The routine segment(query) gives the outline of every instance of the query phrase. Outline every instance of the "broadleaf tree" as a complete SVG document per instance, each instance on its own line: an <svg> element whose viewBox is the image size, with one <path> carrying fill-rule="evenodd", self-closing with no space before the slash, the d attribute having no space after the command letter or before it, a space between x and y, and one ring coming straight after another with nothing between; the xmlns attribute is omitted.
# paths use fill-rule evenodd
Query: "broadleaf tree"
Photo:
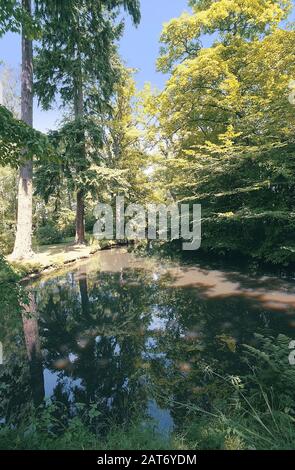
<svg viewBox="0 0 295 470"><path fill-rule="evenodd" d="M294 259L294 226L293 213L295 109L289 98L295 74L295 31L281 21L287 19L291 5L291 1L269 0L221 0L217 2L207 0L191 1L192 14L184 14L165 25L161 39L163 44L158 64L160 70L171 74L163 92L155 97L153 108L156 119L156 134L158 139L167 143L159 177L177 201L201 202L203 214L203 248L224 253L228 251L241 251L247 255L274 262ZM206 34L206 47L201 43Z"/></svg>
<svg viewBox="0 0 295 470"><path fill-rule="evenodd" d="M33 17L31 0L3 0L0 5L0 36L9 31L21 33L22 39L22 66L21 89L21 118L27 126L33 127L33 38L38 36L40 32L38 26ZM18 201L17 222L17 229L13 257L18 259L29 258L32 254L32 205L33 191L32 187L33 165L32 160L27 153L31 150L27 147L23 148L21 162L19 169Z"/></svg>

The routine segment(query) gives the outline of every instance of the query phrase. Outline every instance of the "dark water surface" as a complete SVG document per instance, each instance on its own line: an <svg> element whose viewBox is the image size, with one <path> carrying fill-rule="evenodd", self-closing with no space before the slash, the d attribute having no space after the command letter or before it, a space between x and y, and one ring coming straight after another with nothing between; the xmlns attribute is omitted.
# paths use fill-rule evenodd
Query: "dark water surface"
<svg viewBox="0 0 295 470"><path fill-rule="evenodd" d="M106 429L114 421L124 423L136 413L154 417L161 432L168 433L180 425L187 410L181 405L196 402L205 409L210 409L210 387L214 387L214 381L208 382L204 373L207 363L223 374L242 375L247 367L242 357L242 344L255 344L255 335L276 336L281 333L295 340L295 296L294 283L270 276L251 276L235 271L195 267L143 258L137 258L123 249L103 252L65 272L33 282L28 288L32 291L27 309L29 314L1 326L1 338L5 362L1 368L1 419L7 419L13 415L25 416L29 401L39 404L45 397L62 406L69 417L88 409L101 429Z"/></svg>

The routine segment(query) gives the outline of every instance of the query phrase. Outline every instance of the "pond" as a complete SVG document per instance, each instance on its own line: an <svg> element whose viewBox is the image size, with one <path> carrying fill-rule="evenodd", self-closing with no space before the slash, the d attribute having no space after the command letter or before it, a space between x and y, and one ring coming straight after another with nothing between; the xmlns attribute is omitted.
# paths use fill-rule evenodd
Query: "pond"
<svg viewBox="0 0 295 470"><path fill-rule="evenodd" d="M90 409L100 431L105 433L112 422L125 423L136 414L153 418L160 433L165 434L178 429L188 411L185 405L194 403L205 410L210 410L212 389L222 398L223 391L220 385L220 376L242 376L248 367L241 352L244 344L255 346L257 333L268 337L284 334L295 340L295 300L294 283L271 275L256 276L230 269L221 270L203 265L189 265L150 258L139 258L123 249L102 252L62 272L32 282L27 288L31 293L26 315L2 327L3 364L1 369L1 407L2 421L17 415L19 419L29 412L28 403L33 400L37 406L46 398L57 404L62 404L64 414L71 416ZM208 365L217 372L216 379L206 373Z"/></svg>

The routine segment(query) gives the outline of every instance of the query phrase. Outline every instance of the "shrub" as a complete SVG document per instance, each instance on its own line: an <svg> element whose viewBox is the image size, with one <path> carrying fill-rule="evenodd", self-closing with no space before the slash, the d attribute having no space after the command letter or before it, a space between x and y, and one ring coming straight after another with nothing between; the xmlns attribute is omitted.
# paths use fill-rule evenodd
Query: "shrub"
<svg viewBox="0 0 295 470"><path fill-rule="evenodd" d="M11 253L13 249L15 236L14 234L14 230L10 228L6 228L0 227L0 250L4 255Z"/></svg>
<svg viewBox="0 0 295 470"><path fill-rule="evenodd" d="M76 216L75 211L73 211L67 208L64 208L59 212L58 217L57 223L56 225L63 238L66 238L71 237L75 235L75 222Z"/></svg>
<svg viewBox="0 0 295 470"><path fill-rule="evenodd" d="M85 230L88 232L93 232L93 228L96 222L96 219L93 213L94 212L86 212L85 217Z"/></svg>
<svg viewBox="0 0 295 470"><path fill-rule="evenodd" d="M52 221L47 221L45 225L38 227L35 234L36 238L36 242L41 245L47 245L59 243L62 241L62 234L59 230L55 223Z"/></svg>

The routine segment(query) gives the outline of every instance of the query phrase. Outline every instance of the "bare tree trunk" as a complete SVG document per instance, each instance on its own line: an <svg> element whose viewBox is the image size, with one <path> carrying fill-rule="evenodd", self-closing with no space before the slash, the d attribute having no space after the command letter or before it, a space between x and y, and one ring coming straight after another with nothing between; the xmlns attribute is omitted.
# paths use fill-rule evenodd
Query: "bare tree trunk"
<svg viewBox="0 0 295 470"><path fill-rule="evenodd" d="M85 233L85 223L84 219L85 217L84 194L83 189L79 188L78 187L76 200L77 204L76 213L76 238L75 240L77 244L86 244ZM83 118L84 112L83 88L82 85L82 72L80 67L80 77L76 80L75 89L75 119L78 121ZM86 157L85 152L85 135L82 131L78 137L77 142L79 150L81 153L81 161L83 162ZM83 171L83 163L81 166L77 169L78 173Z"/></svg>
<svg viewBox="0 0 295 470"><path fill-rule="evenodd" d="M85 238L85 228L84 215L85 211L84 204L84 199L82 191L78 190L77 193L77 199L76 220L76 240L75 240L77 244L84 244L86 243Z"/></svg>
<svg viewBox="0 0 295 470"><path fill-rule="evenodd" d="M32 210L33 188L32 182L33 172L33 166L32 161L24 161L24 163L20 168L19 176L18 195L17 230L13 254L13 259L27 259L33 256L32 245ZM27 38L23 29L22 38L22 62L21 107L21 119L32 128L33 124L33 55L32 40ZM31 15L31 0L22 0L22 7ZM24 160L26 150L24 148Z"/></svg>
<svg viewBox="0 0 295 470"><path fill-rule="evenodd" d="M67 193L68 199L68 207L71 211L72 209L72 200L70 191L68 188L68 195Z"/></svg>
<svg viewBox="0 0 295 470"><path fill-rule="evenodd" d="M24 312L22 315L23 325L27 354L29 362L31 381L31 385L33 400L35 405L38 406L43 402L45 394L44 385L44 380L41 349L38 324L38 317L35 299L33 294L29 293L29 304L23 306Z"/></svg>

